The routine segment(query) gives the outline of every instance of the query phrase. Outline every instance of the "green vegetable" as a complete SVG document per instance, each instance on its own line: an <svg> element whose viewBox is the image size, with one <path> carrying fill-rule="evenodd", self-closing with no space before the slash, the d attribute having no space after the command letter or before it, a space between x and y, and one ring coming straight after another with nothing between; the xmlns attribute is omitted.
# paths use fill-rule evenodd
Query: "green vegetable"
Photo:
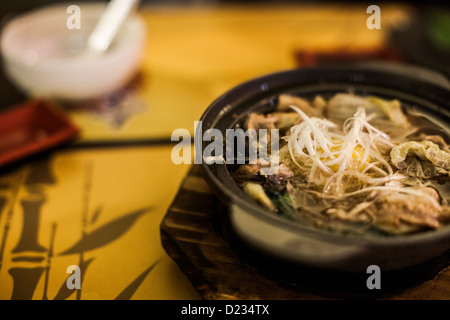
<svg viewBox="0 0 450 320"><path fill-rule="evenodd" d="M271 200L272 202L276 207L278 211L279 215L290 219L294 219L295 217L295 211L290 197L285 191L283 192L274 191L274 190L266 186L265 191L265 192Z"/></svg>

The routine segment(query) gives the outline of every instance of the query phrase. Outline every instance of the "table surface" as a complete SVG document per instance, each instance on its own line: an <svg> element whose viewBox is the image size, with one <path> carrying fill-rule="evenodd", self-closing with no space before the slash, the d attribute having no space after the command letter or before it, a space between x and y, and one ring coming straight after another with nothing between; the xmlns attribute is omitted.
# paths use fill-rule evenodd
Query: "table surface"
<svg viewBox="0 0 450 320"><path fill-rule="evenodd" d="M225 91L246 80L272 72L299 66L295 56L297 51L331 50L336 49L371 50L384 46L388 29L398 25L408 18L410 9L404 5L382 4L382 30L369 30L366 26L367 15L365 6L353 4L349 6L250 6L166 7L160 6L142 7L141 12L147 27L147 40L137 85L122 95L120 103L123 108L117 113L71 109L69 114L82 131L81 142L97 142L99 147L62 148L3 170L0 176L0 299L200 299L198 293L161 245L160 224L188 170L189 165L175 165L171 160L172 146L151 143L169 140L174 129L184 128L193 133L194 123L213 100ZM80 290L69 290L66 284L67 268L72 265L80 266L82 284ZM101 144L112 141L126 142L111 148Z"/></svg>

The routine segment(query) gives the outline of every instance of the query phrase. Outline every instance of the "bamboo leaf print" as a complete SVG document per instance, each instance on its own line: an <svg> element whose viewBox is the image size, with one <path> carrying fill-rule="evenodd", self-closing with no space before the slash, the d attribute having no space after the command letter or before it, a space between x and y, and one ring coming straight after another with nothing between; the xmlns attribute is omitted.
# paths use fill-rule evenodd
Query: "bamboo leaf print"
<svg viewBox="0 0 450 320"><path fill-rule="evenodd" d="M86 234L83 238L71 247L59 254L64 255L78 253L83 252L101 247L112 242L117 239L125 233L135 222L140 216L147 212L150 208L146 207L124 215L96 229L91 232Z"/></svg>
<svg viewBox="0 0 450 320"><path fill-rule="evenodd" d="M130 300L132 296L136 291L142 283L143 281L146 277L153 269L157 264L160 261L158 260L155 262L140 275L132 282L117 296L115 300Z"/></svg>

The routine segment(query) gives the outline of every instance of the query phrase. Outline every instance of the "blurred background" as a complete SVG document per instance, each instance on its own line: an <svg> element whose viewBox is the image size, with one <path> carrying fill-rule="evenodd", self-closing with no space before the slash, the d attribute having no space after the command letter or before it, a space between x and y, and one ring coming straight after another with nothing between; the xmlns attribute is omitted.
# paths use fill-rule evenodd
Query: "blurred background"
<svg viewBox="0 0 450 320"><path fill-rule="evenodd" d="M241 44L241 60L248 62L246 58L254 52L247 53L259 41L267 41L267 46L259 45L266 52L259 52L268 59L280 57L266 50L277 51L290 49L283 54L296 58L295 66L310 64L323 61L361 59L383 59L400 61L426 66L449 76L450 29L449 6L439 1L424 1L409 3L405 1L379 1L375 4L381 7L383 25L381 30L366 30L365 21L369 15L364 11L373 2L349 1L340 2L320 1L282 1L180 0L142 0L139 8L147 13L148 31L148 46L156 56L164 47L158 47L159 37L172 35L178 33L178 51L186 49L188 54L204 55L203 49L212 50L207 57L198 58L206 64L200 67L199 73L205 68L218 68L216 61L221 61L221 53L213 50L222 50L236 55ZM24 1L4 0L0 9L0 26L4 25L14 17L22 13L44 6L65 2L53 0L36 0ZM22 101L25 95L12 85L1 68L0 73L0 108ZM293 66L285 61L279 61L278 66L274 61L268 62L260 69L260 73ZM233 33L232 26L226 24L237 22L234 28L242 28L242 38L249 36L243 43ZM167 24L167 30L160 34L158 28L166 28ZM257 73L248 73L247 78L254 77ZM173 60L180 59L173 53L165 52L173 55ZM183 29L183 17L187 23ZM73 3L91 2L82 0ZM228 45L236 46L233 51ZM230 61L230 69L235 61ZM271 63L273 68L266 67ZM245 76L238 80L246 80ZM222 29L230 27L227 31Z"/></svg>

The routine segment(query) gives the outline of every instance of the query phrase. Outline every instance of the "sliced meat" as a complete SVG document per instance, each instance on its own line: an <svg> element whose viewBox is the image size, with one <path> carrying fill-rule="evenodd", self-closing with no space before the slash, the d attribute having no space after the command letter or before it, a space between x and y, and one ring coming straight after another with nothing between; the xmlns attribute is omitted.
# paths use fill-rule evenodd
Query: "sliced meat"
<svg viewBox="0 0 450 320"><path fill-rule="evenodd" d="M435 229L441 227L445 220L449 220L449 212L448 208L442 208L439 204L440 198L438 193L434 188L428 187L422 187L413 189L423 194L421 197L415 194L399 192L385 191L379 191L373 192L363 201L351 208L333 207L325 211L327 215L333 216L339 219L349 221L365 223L371 223L380 229L392 234L400 234L413 232L424 229Z"/></svg>
<svg viewBox="0 0 450 320"><path fill-rule="evenodd" d="M420 140L430 141L436 144L442 149L449 152L450 151L449 146L442 136L438 135L427 135L423 133L421 133L421 134L419 137Z"/></svg>
<svg viewBox="0 0 450 320"><path fill-rule="evenodd" d="M278 170L276 174L268 176L267 178L271 184L274 188L280 190L285 188L288 180L293 178L296 174L283 163L281 163L278 168Z"/></svg>
<svg viewBox="0 0 450 320"><path fill-rule="evenodd" d="M274 188L280 190L285 188L287 181L295 176L295 174L289 167L282 163L279 166L277 171L275 175L262 176L260 170L264 165L258 159L258 164L245 164L240 166L233 174L233 176L237 182L241 183L247 181L256 181L264 179L268 179L268 180Z"/></svg>
<svg viewBox="0 0 450 320"><path fill-rule="evenodd" d="M285 94L281 94L278 98L278 101L277 110L282 111L289 111L293 110L289 107L291 106L295 106L301 109L308 117L317 116L322 116L321 112L322 110L317 109L312 106L311 105L308 101L302 98Z"/></svg>
<svg viewBox="0 0 450 320"><path fill-rule="evenodd" d="M247 126L248 129L253 129L257 131L257 133L259 129L276 129L275 124L275 118L266 116L266 115L254 113L251 113L248 119Z"/></svg>
<svg viewBox="0 0 450 320"><path fill-rule="evenodd" d="M284 131L289 129L294 125L300 123L300 117L297 113L293 112L275 112L266 115L254 113L250 114L247 124L247 128L256 130L258 132L259 129L280 129L280 131Z"/></svg>
<svg viewBox="0 0 450 320"><path fill-rule="evenodd" d="M238 168L233 174L234 179L239 183L241 183L247 181L251 181L258 180L261 178L259 174L260 174L260 166L256 164L244 164L238 167Z"/></svg>
<svg viewBox="0 0 450 320"><path fill-rule="evenodd" d="M318 95L319 96L316 96L313 102L313 104L315 108L320 115L323 115L324 111L325 110L327 106L327 102L326 101L322 96Z"/></svg>
<svg viewBox="0 0 450 320"><path fill-rule="evenodd" d="M435 189L430 187L422 187L417 190L427 195L431 198L417 196L412 194L385 192L382 193L376 200L379 210L375 223L378 225L384 226L394 230L399 229L403 223L404 224L420 227L431 228L438 228L441 226L440 217L440 206L438 207L434 204L439 204L439 195Z"/></svg>

